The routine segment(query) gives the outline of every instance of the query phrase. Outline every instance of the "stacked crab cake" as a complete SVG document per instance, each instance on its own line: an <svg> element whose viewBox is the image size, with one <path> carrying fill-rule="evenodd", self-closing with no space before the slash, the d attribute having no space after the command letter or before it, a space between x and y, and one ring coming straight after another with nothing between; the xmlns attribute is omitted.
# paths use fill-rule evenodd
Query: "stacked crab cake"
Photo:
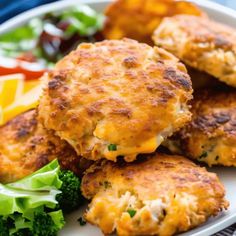
<svg viewBox="0 0 236 236"><path fill-rule="evenodd" d="M176 57L162 49L139 43L133 40L125 39L123 40L109 40L93 44L82 44L57 64L53 72L48 73L44 79L47 84L39 106L39 116L44 126L55 131L57 135L72 145L79 155L92 160L97 160L105 158L116 162L117 156L123 156L126 161L134 161L138 153L149 153L154 152L164 139L183 126L191 119L191 114L188 109L188 102L192 97L192 90L191 81L184 66Z"/></svg>
<svg viewBox="0 0 236 236"><path fill-rule="evenodd" d="M230 87L224 86L224 83L232 87L236 87L236 36L235 29L208 19L203 19L199 17L184 15L179 15L173 17L165 18L155 31L153 37L156 44L171 52L188 65L193 67L199 71L202 71L213 77L208 77L208 87L212 89L204 89L195 92L194 98L191 111L193 114L193 119L189 124L164 143L173 153L183 153L189 157L208 164L209 166L213 165L236 166L236 151L235 147L236 143L236 90ZM197 81L203 81L204 86L199 87L206 87L206 76L199 74L199 79L193 78ZM216 85L214 78L216 78L223 83ZM210 79L212 82L210 87L209 84Z"/></svg>
<svg viewBox="0 0 236 236"><path fill-rule="evenodd" d="M85 197L92 200L85 215L86 220L100 227L106 235L115 231L120 235L171 235L178 232L185 231L202 223L228 206L227 202L224 198L224 189L216 176L197 166L190 161L183 157L154 153L157 148L166 138L186 125L191 119L188 103L192 96L192 85L184 65L174 56L163 49L146 45L133 40L125 39L121 40L109 40L93 44L87 43L80 44L78 48L56 64L55 69L44 76L45 88L39 104L39 119L46 128L54 131L57 136L71 144L78 155L95 162L86 172L82 181L82 190Z"/></svg>
<svg viewBox="0 0 236 236"><path fill-rule="evenodd" d="M201 71L204 71L217 78L228 85L236 87L236 36L235 29L208 19L195 16L185 15L176 15L178 16L164 18L160 25L154 32L153 39L156 44L164 48L175 55L188 65L193 67Z"/></svg>
<svg viewBox="0 0 236 236"><path fill-rule="evenodd" d="M173 152L178 153L184 153L189 157L208 164L210 166L215 165L236 166L236 94L236 90L228 88L222 89L216 88L218 89L205 89L197 92L192 102L192 106L191 110L193 115L192 121L186 126L178 132L164 144Z"/></svg>
<svg viewBox="0 0 236 236"><path fill-rule="evenodd" d="M161 235L165 236L188 230L206 221L208 217L215 215L224 208L228 207L228 203L224 200L224 189L215 174L209 173L203 168L180 156L171 156L159 153L141 156L138 161L131 163L105 161L96 163L87 170L82 182L82 191L85 197L92 200L90 205L90 209L86 212L85 216L88 221L99 226L106 235L116 231L118 235Z"/></svg>
<svg viewBox="0 0 236 236"><path fill-rule="evenodd" d="M16 181L32 173L56 158L58 158L61 166L65 169L69 169L79 175L81 175L84 169L88 166L89 162L86 160L77 156L76 152L71 148L69 144L54 135L54 132L46 129L37 121L37 113L35 110L31 110L19 115L0 128L0 183L7 183Z"/></svg>

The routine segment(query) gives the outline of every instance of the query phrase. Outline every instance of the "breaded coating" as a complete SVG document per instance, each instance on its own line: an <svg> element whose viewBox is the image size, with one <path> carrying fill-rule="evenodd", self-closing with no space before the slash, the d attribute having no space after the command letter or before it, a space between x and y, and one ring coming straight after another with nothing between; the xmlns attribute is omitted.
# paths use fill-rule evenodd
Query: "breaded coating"
<svg viewBox="0 0 236 236"><path fill-rule="evenodd" d="M172 152L179 153L181 152L193 159L206 163L210 166L215 165L236 166L236 89L230 89L222 91L216 90L208 90L199 91L194 98L192 105L193 120L165 144Z"/></svg>
<svg viewBox="0 0 236 236"><path fill-rule="evenodd" d="M148 44L153 45L151 37L154 31L164 17L171 16L178 14L187 14L201 16L206 16L206 14L195 5L189 2L184 1L168 0L117 0L109 4L105 12L106 18L105 25L103 29L103 34L106 39L121 39L125 37L134 39Z"/></svg>
<svg viewBox="0 0 236 236"><path fill-rule="evenodd" d="M154 33L153 37L155 44L162 47L171 52L187 64L199 70L204 71L217 78L221 81L229 85L236 87L236 30L230 27L213 21L208 19L204 19L199 17L186 15L179 15L169 18L165 18Z"/></svg>
<svg viewBox="0 0 236 236"><path fill-rule="evenodd" d="M52 131L47 131L37 120L37 115L35 110L31 110L16 117L0 128L0 183L6 183L13 182L30 174L42 167L57 157L63 169L69 169L80 175L87 165L84 160L78 157L74 150L64 141L63 141L58 137L54 135Z"/></svg>
<svg viewBox="0 0 236 236"><path fill-rule="evenodd" d="M115 161L118 156L124 156L126 161L133 161L139 153L153 153L163 140L188 122L191 117L187 103L192 97L192 90L191 81L184 66L171 54L157 47L153 48L145 44L141 44L133 40L125 39L123 40L109 40L93 44L89 43L80 44L78 48L63 59L57 64L54 70L45 76L46 87L39 106L39 116L45 127L56 131L57 135L72 145L79 155L92 160L104 158Z"/></svg>
<svg viewBox="0 0 236 236"><path fill-rule="evenodd" d="M224 199L225 191L216 174L207 172L205 168L201 168L186 158L179 156L173 156L155 153L140 157L142 159L131 163L124 163L105 161L96 163L87 170L82 180L82 192L85 197L92 200L85 215L85 219L91 223L99 226L105 235L112 233L116 230L117 234L122 236L139 235L152 235L167 236L188 230L204 222L211 216L215 216L222 210L228 206L228 202Z"/></svg>

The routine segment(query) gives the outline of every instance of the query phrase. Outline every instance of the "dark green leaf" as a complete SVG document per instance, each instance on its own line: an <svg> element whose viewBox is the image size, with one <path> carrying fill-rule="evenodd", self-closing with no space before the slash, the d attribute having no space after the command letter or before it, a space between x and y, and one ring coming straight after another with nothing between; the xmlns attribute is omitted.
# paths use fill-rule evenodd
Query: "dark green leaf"
<svg viewBox="0 0 236 236"><path fill-rule="evenodd" d="M117 150L117 146L114 144L109 144L108 146L108 150L111 151L116 151Z"/></svg>
<svg viewBox="0 0 236 236"><path fill-rule="evenodd" d="M131 218L135 216L136 212L136 210L132 209L128 209L127 211L129 214Z"/></svg>

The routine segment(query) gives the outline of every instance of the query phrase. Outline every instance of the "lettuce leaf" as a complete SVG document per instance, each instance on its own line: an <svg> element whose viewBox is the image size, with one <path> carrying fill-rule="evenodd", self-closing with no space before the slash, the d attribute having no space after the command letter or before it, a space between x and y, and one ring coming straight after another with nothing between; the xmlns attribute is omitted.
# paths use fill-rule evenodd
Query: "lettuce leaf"
<svg viewBox="0 0 236 236"><path fill-rule="evenodd" d="M9 228L10 235L13 234L19 230L27 228L32 229L34 222L34 217L37 212L45 213L50 216L55 225L58 229L58 230L62 228L64 224L64 218L61 210L55 210L58 203L56 199L57 194L61 193L60 189L62 182L59 178L59 174L60 168L57 160L55 160L50 163L44 167L23 179L19 181L12 183L4 185L0 183L0 216L5 220L13 222L11 228Z"/></svg>

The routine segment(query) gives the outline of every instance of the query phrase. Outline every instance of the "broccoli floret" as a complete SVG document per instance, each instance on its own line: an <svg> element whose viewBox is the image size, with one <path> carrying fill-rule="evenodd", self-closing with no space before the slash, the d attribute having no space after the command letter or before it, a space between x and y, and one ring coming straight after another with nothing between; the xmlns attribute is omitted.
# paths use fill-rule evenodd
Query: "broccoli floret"
<svg viewBox="0 0 236 236"><path fill-rule="evenodd" d="M6 219L4 219L1 215L0 217L0 236L9 236L10 234L10 233L9 229L12 228L13 224L14 224L13 220L9 217ZM33 236L33 235L30 229L26 228L28 229L21 229L16 232L11 234L13 236Z"/></svg>
<svg viewBox="0 0 236 236"><path fill-rule="evenodd" d="M11 235L14 236L34 236L31 231L30 229L23 229L19 230L13 234Z"/></svg>
<svg viewBox="0 0 236 236"><path fill-rule="evenodd" d="M56 224L54 222L51 217L47 213L43 212L38 212L34 214L34 219L32 229L32 234L35 236L56 236L59 230L60 230Z"/></svg>
<svg viewBox="0 0 236 236"><path fill-rule="evenodd" d="M60 189L62 193L58 194L57 196L57 200L59 203L59 208L63 210L62 211L67 213L72 211L79 207L83 202L83 198L81 194L80 187L80 180L72 171L66 170L61 170L59 173L59 178L62 182L62 185Z"/></svg>
<svg viewBox="0 0 236 236"><path fill-rule="evenodd" d="M0 236L8 236L9 234L8 225L7 220L4 219L3 216L0 216Z"/></svg>
<svg viewBox="0 0 236 236"><path fill-rule="evenodd" d="M56 236L61 227L64 223L64 220L62 223L61 215L56 212L50 212L48 213L44 211L39 211L34 213L34 216L32 221L28 221L29 224L25 228L21 229L19 229L15 232L10 235L14 236ZM11 217L8 217L7 220L6 220L1 217L0 220L0 236L10 236L9 231L10 227L12 230L12 222L14 225L14 222ZM53 220L52 216L54 214L55 218ZM18 215L23 219L22 215Z"/></svg>
<svg viewBox="0 0 236 236"><path fill-rule="evenodd" d="M63 215L63 212L69 212L75 209L83 203L83 198L80 189L80 179L72 172L68 170L60 170L59 165L57 161L54 161L31 175L17 182L5 185L0 184L1 186L1 194L9 201L3 201L4 204L8 204L6 210L1 207L0 218L0 236L9 236L10 233L13 236L56 236L59 230L63 227L65 223ZM14 202L13 214L9 214L8 208L12 207L12 202ZM42 177L40 173L44 173L43 177L43 181L40 181ZM35 207L35 203L39 203L37 207ZM48 183L46 180L45 175L48 179ZM43 186L46 189L42 189ZM0 204L2 201L0 198Z"/></svg>

